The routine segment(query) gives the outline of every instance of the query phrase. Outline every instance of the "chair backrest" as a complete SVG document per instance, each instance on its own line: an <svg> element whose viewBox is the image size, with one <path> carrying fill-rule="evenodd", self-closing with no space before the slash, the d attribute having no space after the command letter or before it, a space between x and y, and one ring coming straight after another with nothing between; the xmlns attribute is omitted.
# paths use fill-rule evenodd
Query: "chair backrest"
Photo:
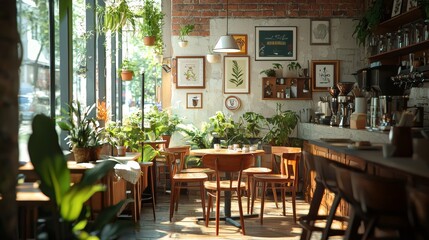
<svg viewBox="0 0 429 240"><path fill-rule="evenodd" d="M231 177L230 182L231 187L233 181L238 181L238 186L240 185L242 176L242 171L254 165L254 155L252 154L223 155L213 154L207 154L202 157L202 161L204 166L215 170L216 179L218 184L219 189L219 182L221 178L220 175L225 172L232 177L236 175L233 173L238 173L235 179Z"/></svg>
<svg viewBox="0 0 429 240"><path fill-rule="evenodd" d="M283 165L281 164L279 170L276 161L276 156L280 156L284 158L283 155L283 154L287 153L291 153L300 155L301 153L301 148L297 147L293 147L277 146L273 146L272 145L271 150L272 156L271 154L272 162L272 168L273 170L277 169L281 174L285 174L285 169ZM294 159L296 158L294 157L293 157Z"/></svg>
<svg viewBox="0 0 429 240"><path fill-rule="evenodd" d="M324 157L318 156L314 156L314 160L316 171L316 173L324 186L332 192L337 192L338 190L335 171L331 165L330 164L332 161Z"/></svg>
<svg viewBox="0 0 429 240"><path fill-rule="evenodd" d="M329 163L334 170L336 175L337 185L343 198L349 203L351 203L353 207L358 207L355 200L354 200L352 184L351 175L352 172L363 172L363 169L360 169L342 164L341 164L334 162ZM360 210L360 205L359 208Z"/></svg>
<svg viewBox="0 0 429 240"><path fill-rule="evenodd" d="M416 234L422 239L429 239L429 186L425 186L413 187L409 186L407 189L408 192L409 214L408 214L410 222L415 230Z"/></svg>
<svg viewBox="0 0 429 240"><path fill-rule="evenodd" d="M167 154L168 160L167 164L171 166L171 174L173 177L175 173L180 173L184 167L185 163L185 158L190 152L190 146L179 146L177 147L173 147L164 149L165 153Z"/></svg>
<svg viewBox="0 0 429 240"><path fill-rule="evenodd" d="M301 157L301 153L283 153L282 156L282 166L283 170L280 173L286 176L290 179L294 180L294 185L295 183L297 187L298 179L299 179L298 174L298 170L299 162Z"/></svg>
<svg viewBox="0 0 429 240"><path fill-rule="evenodd" d="M407 210L406 195L405 180L376 176L365 173L352 172L351 174L353 193L354 199L359 202L364 213L375 214L382 214L401 215L405 216Z"/></svg>

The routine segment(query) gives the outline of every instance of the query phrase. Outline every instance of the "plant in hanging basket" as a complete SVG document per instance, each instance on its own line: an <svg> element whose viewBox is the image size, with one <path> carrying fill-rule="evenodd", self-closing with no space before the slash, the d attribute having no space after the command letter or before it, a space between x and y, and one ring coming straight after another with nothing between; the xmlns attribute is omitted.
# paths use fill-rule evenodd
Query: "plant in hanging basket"
<svg viewBox="0 0 429 240"><path fill-rule="evenodd" d="M132 80L134 76L134 72L136 68L136 64L133 62L129 60L125 59L122 63L120 68L119 73L121 77L122 80L127 81Z"/></svg>
<svg viewBox="0 0 429 240"><path fill-rule="evenodd" d="M139 23L142 36L144 39L144 44L148 46L155 46L155 51L157 52L162 51L162 27L164 23L163 21L164 15L161 11L161 9L157 6L153 0L145 0L142 11L138 14L142 17Z"/></svg>
<svg viewBox="0 0 429 240"><path fill-rule="evenodd" d="M187 47L188 43L186 36L190 36L188 35L193 31L195 26L192 24L188 24L181 27L179 31L179 41L178 43L181 48Z"/></svg>

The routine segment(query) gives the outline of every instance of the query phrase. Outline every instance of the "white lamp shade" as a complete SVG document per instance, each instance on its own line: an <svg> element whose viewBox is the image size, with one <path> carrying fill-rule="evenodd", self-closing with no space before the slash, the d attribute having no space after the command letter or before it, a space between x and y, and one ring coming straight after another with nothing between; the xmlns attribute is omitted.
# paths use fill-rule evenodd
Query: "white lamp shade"
<svg viewBox="0 0 429 240"><path fill-rule="evenodd" d="M223 35L225 36L221 36L214 48L213 51L216 52L224 52L226 53L231 52L239 52L240 50L234 38L230 35Z"/></svg>

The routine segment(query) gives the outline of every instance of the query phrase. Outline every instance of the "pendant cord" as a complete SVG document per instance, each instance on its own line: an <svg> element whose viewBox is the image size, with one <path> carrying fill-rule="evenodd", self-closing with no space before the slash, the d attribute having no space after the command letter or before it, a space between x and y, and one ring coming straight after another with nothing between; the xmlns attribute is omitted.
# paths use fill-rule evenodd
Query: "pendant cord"
<svg viewBox="0 0 429 240"><path fill-rule="evenodd" d="M226 16L226 20L227 30L226 28L227 32L226 30L226 35L228 35L228 0L227 1Z"/></svg>

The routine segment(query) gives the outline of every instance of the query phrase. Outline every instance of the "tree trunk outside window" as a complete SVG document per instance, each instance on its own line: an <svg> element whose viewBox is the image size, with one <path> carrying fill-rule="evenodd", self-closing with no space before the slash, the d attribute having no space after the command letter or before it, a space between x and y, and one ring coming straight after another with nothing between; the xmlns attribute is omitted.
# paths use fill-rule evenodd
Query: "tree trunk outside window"
<svg viewBox="0 0 429 240"><path fill-rule="evenodd" d="M19 73L20 61L22 56L21 51L18 46L20 41L17 26L17 12L15 0L5 0L1 2L0 15L0 109L0 197L1 195L0 206L1 211L0 218L0 236L4 239L17 239L17 217L18 219L16 200L16 180L18 169L19 156L18 143L18 103Z"/></svg>

